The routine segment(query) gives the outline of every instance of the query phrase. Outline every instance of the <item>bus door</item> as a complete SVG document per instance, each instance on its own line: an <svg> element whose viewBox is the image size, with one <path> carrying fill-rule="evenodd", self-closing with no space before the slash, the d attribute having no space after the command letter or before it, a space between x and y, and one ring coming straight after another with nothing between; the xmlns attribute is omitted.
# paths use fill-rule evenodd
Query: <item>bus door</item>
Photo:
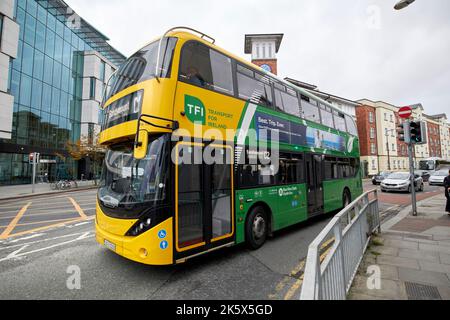
<svg viewBox="0 0 450 320"><path fill-rule="evenodd" d="M319 214L323 213L323 173L322 156L318 155L310 154L305 154L306 181L307 187L308 213L309 217Z"/></svg>
<svg viewBox="0 0 450 320"><path fill-rule="evenodd" d="M233 152L230 146L185 142L181 142L176 145L175 153L177 157L175 167L175 237L176 259L179 259L234 242L234 222L233 157Z"/></svg>

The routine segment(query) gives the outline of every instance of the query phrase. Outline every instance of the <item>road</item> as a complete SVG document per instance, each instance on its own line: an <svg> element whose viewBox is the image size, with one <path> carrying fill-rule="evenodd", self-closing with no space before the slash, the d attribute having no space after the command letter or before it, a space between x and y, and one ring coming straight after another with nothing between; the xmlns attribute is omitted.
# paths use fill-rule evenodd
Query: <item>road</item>
<svg viewBox="0 0 450 320"><path fill-rule="evenodd" d="M256 251L247 250L244 246L232 247L193 259L182 265L158 267L142 265L125 259L98 245L94 240L93 220L95 209L95 190L90 190L57 195L39 197L0 203L0 280L1 286L0 299L226 299L297 299L301 283L300 276L309 244L332 217L320 217L276 233L262 248ZM386 194L379 192L381 211L385 214L398 212L399 206L408 205L409 194ZM428 197L442 191L439 187L426 186L425 192L418 197ZM80 275L80 287L75 289L69 285L75 273ZM366 182L363 187L367 190L373 187Z"/></svg>

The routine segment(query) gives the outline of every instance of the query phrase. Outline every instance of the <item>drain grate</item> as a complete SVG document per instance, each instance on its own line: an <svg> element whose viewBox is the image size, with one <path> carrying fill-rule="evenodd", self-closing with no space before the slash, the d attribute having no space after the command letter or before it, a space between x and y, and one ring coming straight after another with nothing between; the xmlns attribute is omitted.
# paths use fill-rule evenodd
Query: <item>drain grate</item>
<svg viewBox="0 0 450 320"><path fill-rule="evenodd" d="M405 282L406 291L408 298L408 300L442 300L442 299L437 288L437 287L420 284L411 282Z"/></svg>

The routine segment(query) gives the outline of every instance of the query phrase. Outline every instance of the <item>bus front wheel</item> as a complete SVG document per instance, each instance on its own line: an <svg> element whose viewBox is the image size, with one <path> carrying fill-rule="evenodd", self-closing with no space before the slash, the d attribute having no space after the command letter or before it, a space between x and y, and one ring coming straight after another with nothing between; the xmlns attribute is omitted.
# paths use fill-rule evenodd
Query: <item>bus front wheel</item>
<svg viewBox="0 0 450 320"><path fill-rule="evenodd" d="M246 223L246 236L247 244L251 250L255 250L259 248L263 245L266 240L268 232L269 224L266 212L263 208L258 206L252 209L248 216Z"/></svg>

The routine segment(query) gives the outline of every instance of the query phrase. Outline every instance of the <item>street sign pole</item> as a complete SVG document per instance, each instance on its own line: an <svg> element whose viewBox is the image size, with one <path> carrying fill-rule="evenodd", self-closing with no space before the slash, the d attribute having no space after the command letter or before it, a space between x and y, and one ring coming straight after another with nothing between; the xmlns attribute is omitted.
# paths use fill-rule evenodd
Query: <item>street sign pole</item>
<svg viewBox="0 0 450 320"><path fill-rule="evenodd" d="M413 155L413 149L415 144L411 136L411 120L409 120L412 115L412 108L408 106L400 108L398 112L399 117L406 119L402 126L403 131L403 140L408 146L409 167L410 177L411 198L412 202L412 212L413 216L417 216L417 206L416 201L415 182L414 164Z"/></svg>
<svg viewBox="0 0 450 320"><path fill-rule="evenodd" d="M32 166L32 193L36 192L35 191L35 185L36 169L36 159L37 161L36 153L33 153Z"/></svg>
<svg viewBox="0 0 450 320"><path fill-rule="evenodd" d="M411 190L412 208L412 212L413 216L417 216L417 212L416 195L414 182L415 182L414 166L413 157L413 145L410 141L408 144L408 151L410 170L410 182Z"/></svg>

